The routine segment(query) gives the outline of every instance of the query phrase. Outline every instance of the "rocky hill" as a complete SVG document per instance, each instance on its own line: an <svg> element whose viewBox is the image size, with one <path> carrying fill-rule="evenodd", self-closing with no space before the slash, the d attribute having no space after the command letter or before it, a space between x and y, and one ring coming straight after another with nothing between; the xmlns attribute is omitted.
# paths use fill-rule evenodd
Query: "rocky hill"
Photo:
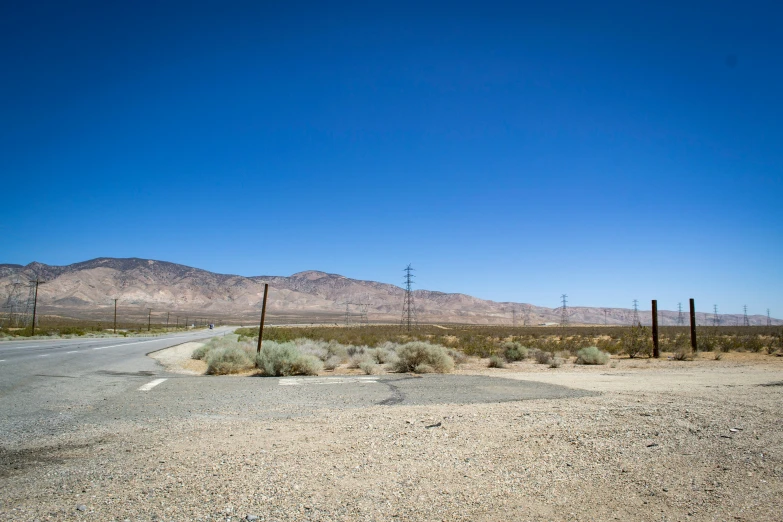
<svg viewBox="0 0 783 522"><path fill-rule="evenodd" d="M38 278L47 282L39 287L39 306L43 313L75 317L102 317L117 298L120 309L142 313L151 308L157 313L197 314L225 318L253 318L259 316L263 295L264 282L269 284L268 315L273 322L344 322L347 308L350 322L359 322L365 317L371 322L397 322L401 315L404 290L396 285L354 279L317 271L306 271L287 276L244 276L220 274L169 262L135 258L100 258L64 266L52 266L36 262L26 265L0 264L0 313L17 312L26 305L28 293L27 282ZM484 300L463 294L416 290L414 296L419 321L428 323L449 322L484 324L512 324L516 315L516 324L559 323L560 310L527 304ZM569 308L569 322L575 324L630 324L633 313L627 309L608 309L588 307ZM677 324L677 312L662 311L659 318L662 325ZM724 314L721 318L722 324L741 324L742 317ZM699 313L696 320L701 324L711 324L712 315ZM751 316L751 325L766 325L766 316ZM649 312L639 312L642 323L649 323Z"/></svg>

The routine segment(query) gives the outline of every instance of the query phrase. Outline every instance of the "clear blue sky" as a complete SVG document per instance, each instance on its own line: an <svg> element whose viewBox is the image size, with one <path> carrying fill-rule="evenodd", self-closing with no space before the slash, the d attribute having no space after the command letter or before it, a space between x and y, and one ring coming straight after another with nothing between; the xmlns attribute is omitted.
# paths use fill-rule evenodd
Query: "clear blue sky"
<svg viewBox="0 0 783 522"><path fill-rule="evenodd" d="M783 317L782 235L783 155L783 8L773 2L535 2L350 3L322 2L35 2L4 2L0 8L0 167L3 202L0 212L0 262L66 264L102 256L151 258L241 275L287 275L309 269L398 284L409 261L417 270L417 287L555 307L564 292L572 305L630 307L633 299L671 309L693 296L700 311L740 312L745 303L751 312Z"/></svg>

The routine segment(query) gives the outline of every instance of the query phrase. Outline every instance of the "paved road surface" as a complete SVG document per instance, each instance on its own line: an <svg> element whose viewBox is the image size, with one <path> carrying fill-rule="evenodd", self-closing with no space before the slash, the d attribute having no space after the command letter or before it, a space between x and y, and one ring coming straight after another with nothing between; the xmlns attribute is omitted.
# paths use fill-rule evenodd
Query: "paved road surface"
<svg viewBox="0 0 783 522"><path fill-rule="evenodd" d="M284 378L201 377L168 373L147 353L186 342L231 332L232 327L213 330L173 334L150 339L140 338L77 339L42 341L17 341L0 343L0 446L22 446L34 443L34 437L63 434L89 426L111 429L112 423L129 423L150 428L180 417L217 419L226 418L270 419L303 416L323 408L358 408L376 405L392 407L398 405L490 403L516 400L582 396L590 393L559 386L483 376L437 375L416 376L399 374L361 377L308 377Z"/></svg>

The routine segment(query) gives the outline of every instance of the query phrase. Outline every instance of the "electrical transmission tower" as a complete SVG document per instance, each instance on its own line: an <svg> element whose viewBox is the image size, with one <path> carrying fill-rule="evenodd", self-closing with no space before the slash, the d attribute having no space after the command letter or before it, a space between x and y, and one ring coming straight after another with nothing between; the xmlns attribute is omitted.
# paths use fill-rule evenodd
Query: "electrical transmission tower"
<svg viewBox="0 0 783 522"><path fill-rule="evenodd" d="M771 310L767 309L767 326L771 326L771 322L770 311Z"/></svg>
<svg viewBox="0 0 783 522"><path fill-rule="evenodd" d="M523 323L524 327L529 325L530 305L526 305L523 310Z"/></svg>
<svg viewBox="0 0 783 522"><path fill-rule="evenodd" d="M6 302L4 305L4 309L6 309L8 314L8 326L19 327L24 321L24 316L23 314L27 304L23 296L23 291L27 284L21 282L18 276L11 286Z"/></svg>
<svg viewBox="0 0 783 522"><path fill-rule="evenodd" d="M603 309L604 314L605 318L604 324L606 325L608 324L608 320L607 316L610 309Z"/></svg>
<svg viewBox="0 0 783 522"><path fill-rule="evenodd" d="M516 309L514 306L512 309L512 325L515 326L516 326L517 322L516 315Z"/></svg>
<svg viewBox="0 0 783 522"><path fill-rule="evenodd" d="M684 320L684 316L682 310L682 303L678 303L678 314L677 325L680 326L684 326L685 322Z"/></svg>
<svg viewBox="0 0 783 522"><path fill-rule="evenodd" d="M352 303L348 301L343 302L345 303L339 303L345 305L345 309L344 320L346 326L348 326L351 324L351 320L352 318L350 310L350 306Z"/></svg>
<svg viewBox="0 0 783 522"><path fill-rule="evenodd" d="M416 314L414 298L412 289L413 279L415 277L411 272L415 270L409 265L404 269L405 275L405 294L400 327L406 327L410 333L412 327L416 325Z"/></svg>
<svg viewBox="0 0 783 522"><path fill-rule="evenodd" d="M567 295L562 293L561 297L561 301L562 305L561 304L560 311L561 319L560 326L564 327L568 326L569 319L568 315L567 304Z"/></svg>
<svg viewBox="0 0 783 522"><path fill-rule="evenodd" d="M717 306L718 305L714 305L713 325L714 326L719 326L720 322L718 315Z"/></svg>
<svg viewBox="0 0 783 522"><path fill-rule="evenodd" d="M369 294L364 297L364 302L356 303L359 308L359 323L365 325L369 325L368 312L370 304Z"/></svg>
<svg viewBox="0 0 783 522"><path fill-rule="evenodd" d="M743 305L744 314L743 319L743 326L750 326L750 324L749 319L747 313L747 305Z"/></svg>
<svg viewBox="0 0 783 522"><path fill-rule="evenodd" d="M633 307L632 326L641 326L641 322L639 318L638 309L638 300L634 299L633 302Z"/></svg>

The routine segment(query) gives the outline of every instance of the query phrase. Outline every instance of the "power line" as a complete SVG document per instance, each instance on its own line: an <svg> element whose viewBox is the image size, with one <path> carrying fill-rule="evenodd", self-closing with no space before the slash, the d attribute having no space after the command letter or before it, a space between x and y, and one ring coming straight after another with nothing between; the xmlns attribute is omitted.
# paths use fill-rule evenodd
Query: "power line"
<svg viewBox="0 0 783 522"><path fill-rule="evenodd" d="M400 327L407 327L407 331L410 332L412 327L416 325L416 314L414 298L412 290L413 278L415 277L411 272L416 270L412 268L411 263L404 269L405 275L404 284L405 282L405 293Z"/></svg>

